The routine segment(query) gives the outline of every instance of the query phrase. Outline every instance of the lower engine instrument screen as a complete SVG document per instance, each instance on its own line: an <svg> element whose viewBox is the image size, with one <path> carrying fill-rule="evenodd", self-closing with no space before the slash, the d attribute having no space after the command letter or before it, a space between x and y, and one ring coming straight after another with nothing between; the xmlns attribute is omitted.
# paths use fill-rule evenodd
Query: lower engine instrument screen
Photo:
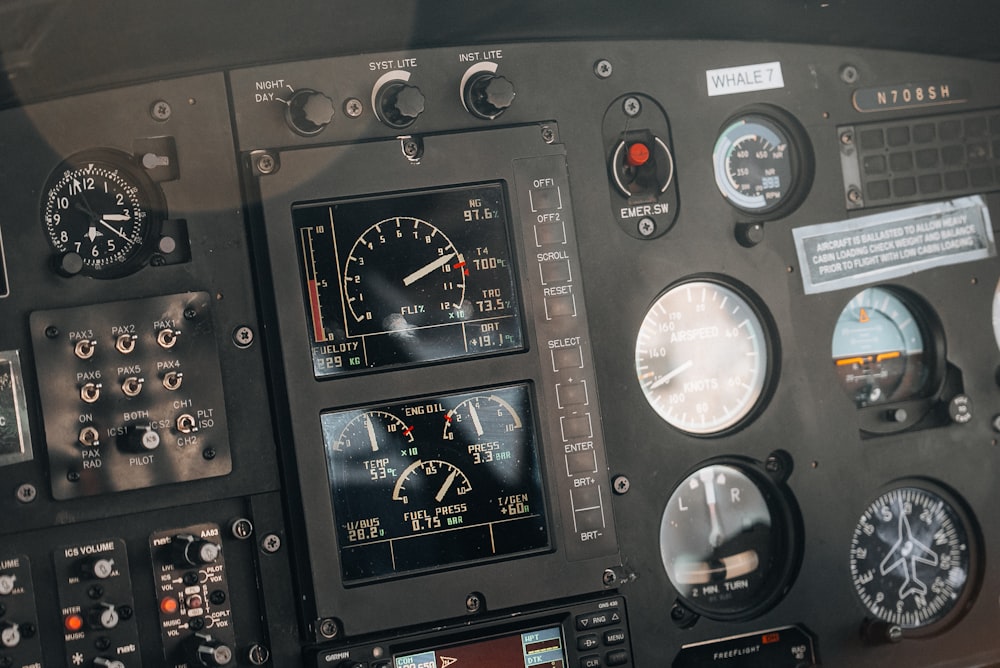
<svg viewBox="0 0 1000 668"><path fill-rule="evenodd" d="M351 410L323 413L322 420L344 582L356 582L418 570L432 570L549 548L549 542L529 388L525 383L473 392L446 395Z"/></svg>
<svg viewBox="0 0 1000 668"><path fill-rule="evenodd" d="M394 668L438 668L452 665L482 668L562 668L566 665L560 627L553 627L529 632L525 632L438 650L431 650L405 655L397 655L394 660Z"/></svg>
<svg viewBox="0 0 1000 668"><path fill-rule="evenodd" d="M292 214L299 240L300 256L310 328L314 375L318 378L462 358L486 356L523 349L523 332L515 284L504 191L499 183L372 198L294 206Z"/></svg>

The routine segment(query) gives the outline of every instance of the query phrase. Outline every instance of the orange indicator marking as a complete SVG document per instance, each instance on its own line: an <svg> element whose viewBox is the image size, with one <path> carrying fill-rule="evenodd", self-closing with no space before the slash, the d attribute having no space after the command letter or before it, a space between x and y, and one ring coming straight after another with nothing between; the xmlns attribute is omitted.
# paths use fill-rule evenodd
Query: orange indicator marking
<svg viewBox="0 0 1000 668"><path fill-rule="evenodd" d="M892 351L894 352L883 353L879 354L876 358L876 362L881 362L888 359L895 359L901 357L901 353L898 351Z"/></svg>

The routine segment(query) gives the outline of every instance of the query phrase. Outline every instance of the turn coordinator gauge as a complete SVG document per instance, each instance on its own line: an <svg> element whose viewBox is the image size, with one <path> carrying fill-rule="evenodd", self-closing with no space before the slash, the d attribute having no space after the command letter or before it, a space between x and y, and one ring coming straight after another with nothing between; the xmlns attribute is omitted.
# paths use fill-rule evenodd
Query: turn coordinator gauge
<svg viewBox="0 0 1000 668"><path fill-rule="evenodd" d="M768 474L757 463L739 458L720 458L705 463L685 477L672 492L663 514L660 530L660 552L667 576L679 595L678 603L698 614L712 619L731 620L751 618L767 610L783 596L798 568L799 521L790 496L783 484L792 464L786 453L778 452L771 457L787 465L773 467L778 473Z"/></svg>

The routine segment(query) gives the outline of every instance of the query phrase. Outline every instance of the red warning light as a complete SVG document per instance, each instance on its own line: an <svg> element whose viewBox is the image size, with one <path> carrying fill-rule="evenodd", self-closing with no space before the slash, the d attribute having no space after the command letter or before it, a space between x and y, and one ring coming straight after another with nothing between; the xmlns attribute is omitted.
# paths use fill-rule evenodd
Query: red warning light
<svg viewBox="0 0 1000 668"><path fill-rule="evenodd" d="M179 604L176 598L170 597L162 599L159 606L162 613L167 614L175 614L179 608Z"/></svg>
<svg viewBox="0 0 1000 668"><path fill-rule="evenodd" d="M762 636L761 642L765 645L770 644L776 643L780 641L780 633L770 633Z"/></svg>
<svg viewBox="0 0 1000 668"><path fill-rule="evenodd" d="M65 617L64 622L64 628L69 632L74 633L80 631L84 625L84 621L82 616L78 614L72 614Z"/></svg>
<svg viewBox="0 0 1000 668"><path fill-rule="evenodd" d="M628 164L633 167L638 167L647 163L650 158L650 153L649 149L645 144L637 142L632 144L628 147L626 160Z"/></svg>

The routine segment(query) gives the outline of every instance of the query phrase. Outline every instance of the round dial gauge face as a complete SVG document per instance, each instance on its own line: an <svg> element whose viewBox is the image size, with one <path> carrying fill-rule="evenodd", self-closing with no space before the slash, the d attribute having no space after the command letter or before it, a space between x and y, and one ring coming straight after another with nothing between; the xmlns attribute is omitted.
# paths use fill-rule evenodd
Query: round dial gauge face
<svg viewBox="0 0 1000 668"><path fill-rule="evenodd" d="M163 201L158 188L145 173L127 154L108 150L93 150L74 155L53 172L45 186L41 206L41 217L50 245L61 257L71 254L80 258L75 263L81 273L100 278L113 278L131 273L138 269L151 253L150 244L154 239L163 215Z"/></svg>
<svg viewBox="0 0 1000 668"><path fill-rule="evenodd" d="M852 299L840 314L835 328L832 345L832 357L841 384L859 407L908 399L920 395L929 381L931 374L931 363L921 321L896 293L886 288L876 287L864 290Z"/></svg>
<svg viewBox="0 0 1000 668"><path fill-rule="evenodd" d="M773 211L783 204L798 184L797 166L793 158L794 149L788 131L771 118L758 114L748 114L732 120L721 133L716 142L713 155L716 182L722 195L736 208L745 212L759 214Z"/></svg>
<svg viewBox="0 0 1000 668"><path fill-rule="evenodd" d="M791 556L789 530L782 513L777 510L777 494L771 489L772 483L740 466L720 463L702 467L683 480L672 493L662 518L660 532L660 548L663 565L672 584L689 607L707 617L721 619L751 616L776 601L789 577Z"/></svg>
<svg viewBox="0 0 1000 668"><path fill-rule="evenodd" d="M864 606L875 618L908 630L921 630L927 633L942 629L960 615L965 601L971 596L978 569L978 558L971 521L958 504L947 493L922 482L895 487L876 498L861 515L854 531L850 551L850 571L855 590Z"/></svg>
<svg viewBox="0 0 1000 668"><path fill-rule="evenodd" d="M992 310L992 320L995 338L999 349L1000 347L1000 282L998 282L993 301Z"/></svg>
<svg viewBox="0 0 1000 668"><path fill-rule="evenodd" d="M656 300L647 313L639 330L635 351L636 374L645 396L652 407L667 423L689 434L707 436L729 431L744 422L760 404L768 378L769 348L767 334L756 309L737 291L718 282L707 280L691 280L671 288Z"/></svg>
<svg viewBox="0 0 1000 668"><path fill-rule="evenodd" d="M466 283L465 260L448 237L435 226L418 218L401 216L382 220L369 227L357 238L346 260L343 277L344 291L350 316L358 327L368 333L396 332L438 323L446 313L464 305Z"/></svg>

